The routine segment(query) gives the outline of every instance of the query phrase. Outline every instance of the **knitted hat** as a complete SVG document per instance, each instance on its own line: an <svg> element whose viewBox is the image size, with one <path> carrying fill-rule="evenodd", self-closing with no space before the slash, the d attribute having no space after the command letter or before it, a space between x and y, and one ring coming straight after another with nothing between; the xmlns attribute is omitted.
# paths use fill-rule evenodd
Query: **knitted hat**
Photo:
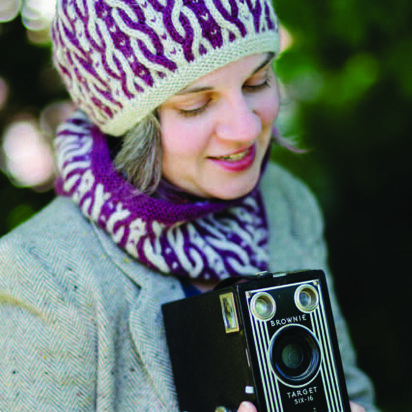
<svg viewBox="0 0 412 412"><path fill-rule="evenodd" d="M224 65L251 54L278 51L279 38L277 21L270 0L57 0L56 14L52 26L53 56L55 64L63 79L73 100L103 132L117 136L122 135L162 103L192 82Z"/></svg>

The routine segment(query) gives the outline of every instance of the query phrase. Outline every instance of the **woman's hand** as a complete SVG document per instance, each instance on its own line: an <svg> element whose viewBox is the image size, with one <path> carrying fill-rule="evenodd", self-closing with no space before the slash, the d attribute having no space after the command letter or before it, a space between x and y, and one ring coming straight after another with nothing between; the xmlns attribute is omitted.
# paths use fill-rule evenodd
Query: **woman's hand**
<svg viewBox="0 0 412 412"><path fill-rule="evenodd" d="M257 410L255 406L251 403L246 401L244 402L242 402L237 412L257 412Z"/></svg>
<svg viewBox="0 0 412 412"><path fill-rule="evenodd" d="M256 408L252 403L248 402L242 402L238 410L238 412L257 412L257 410ZM366 412L364 408L355 403L351 402L350 401L351 412Z"/></svg>
<svg viewBox="0 0 412 412"><path fill-rule="evenodd" d="M351 412L366 412L366 410L364 408L357 404L352 402L350 402Z"/></svg>

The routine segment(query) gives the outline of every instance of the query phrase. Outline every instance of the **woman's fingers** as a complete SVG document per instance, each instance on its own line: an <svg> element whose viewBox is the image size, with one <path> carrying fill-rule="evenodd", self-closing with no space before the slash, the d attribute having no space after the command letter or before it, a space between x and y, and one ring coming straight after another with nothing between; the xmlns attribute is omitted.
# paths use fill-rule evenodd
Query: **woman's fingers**
<svg viewBox="0 0 412 412"><path fill-rule="evenodd" d="M246 401L244 402L242 402L238 410L238 412L257 412L257 410L255 406L251 403Z"/></svg>
<svg viewBox="0 0 412 412"><path fill-rule="evenodd" d="M350 402L351 412L366 412L366 410L364 408L357 404L352 402Z"/></svg>

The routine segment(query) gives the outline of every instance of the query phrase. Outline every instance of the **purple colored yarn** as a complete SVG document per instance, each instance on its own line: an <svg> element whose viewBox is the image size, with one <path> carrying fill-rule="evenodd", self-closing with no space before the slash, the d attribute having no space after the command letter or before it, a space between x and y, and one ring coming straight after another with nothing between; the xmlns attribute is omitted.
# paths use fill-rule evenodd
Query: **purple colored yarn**
<svg viewBox="0 0 412 412"><path fill-rule="evenodd" d="M277 52L278 33L270 0L184 0L180 2L173 0L115 0L57 0L55 17L52 24L53 57L56 65L76 106L85 111L93 121L105 132L115 136L124 135L137 122L174 93L184 88L194 80L195 74L203 75L237 58L254 53ZM138 104L142 105L138 110L138 118L134 117L133 112Z"/></svg>

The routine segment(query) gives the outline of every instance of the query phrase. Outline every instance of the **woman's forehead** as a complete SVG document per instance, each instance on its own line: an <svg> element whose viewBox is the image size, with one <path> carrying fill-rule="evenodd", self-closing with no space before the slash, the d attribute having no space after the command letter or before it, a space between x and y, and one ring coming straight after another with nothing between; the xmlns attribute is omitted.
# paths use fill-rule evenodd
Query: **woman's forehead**
<svg viewBox="0 0 412 412"><path fill-rule="evenodd" d="M242 58L217 69L212 72L205 75L196 80L175 95L181 95L191 93L195 93L209 90L214 82L218 80L227 78L228 76L232 77L233 73L240 73L245 76L252 76L261 70L269 64L273 57L273 53L263 53L247 56Z"/></svg>

